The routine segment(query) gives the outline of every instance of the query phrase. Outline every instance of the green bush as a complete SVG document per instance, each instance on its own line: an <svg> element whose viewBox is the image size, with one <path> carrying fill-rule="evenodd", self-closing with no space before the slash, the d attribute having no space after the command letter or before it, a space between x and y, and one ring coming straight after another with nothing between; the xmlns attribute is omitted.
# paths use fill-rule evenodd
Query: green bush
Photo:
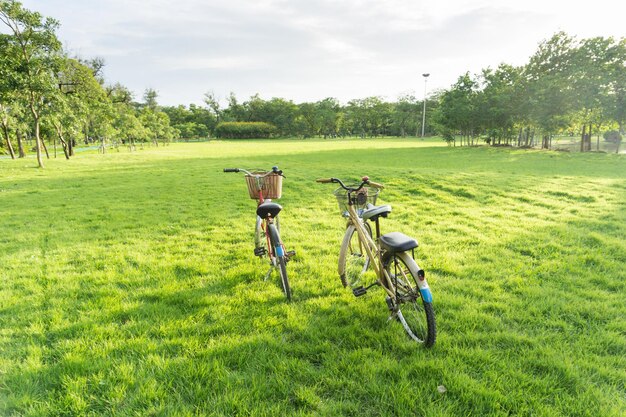
<svg viewBox="0 0 626 417"><path fill-rule="evenodd" d="M268 138L275 134L277 130L275 126L269 123L263 122L223 122L216 125L215 133L217 137L231 139L258 138Z"/></svg>
<svg viewBox="0 0 626 417"><path fill-rule="evenodd" d="M622 138L621 134L617 131L616 130L612 130L604 133L603 136L606 141L616 143L621 142Z"/></svg>

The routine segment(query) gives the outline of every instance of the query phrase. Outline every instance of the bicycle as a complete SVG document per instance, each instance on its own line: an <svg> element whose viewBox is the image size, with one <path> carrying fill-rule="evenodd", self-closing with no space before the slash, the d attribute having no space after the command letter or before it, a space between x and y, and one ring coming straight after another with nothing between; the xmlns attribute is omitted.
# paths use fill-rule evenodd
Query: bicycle
<svg viewBox="0 0 626 417"><path fill-rule="evenodd" d="M255 235L255 245L254 254L261 259L267 255L270 262L270 268L265 277L266 281L274 269L278 270L284 294L289 302L292 296L286 268L286 263L295 255L295 251L286 251L279 232L280 227L277 215L282 211L282 206L272 201L272 199L280 199L282 192L283 171L274 166L271 171L249 170L238 168L224 168L224 172L244 172L250 198L257 200Z"/></svg>
<svg viewBox="0 0 626 417"><path fill-rule="evenodd" d="M340 186L333 193L337 199L342 215L347 218L347 226L339 254L338 271L343 286L351 288L355 297L364 296L372 287L380 286L385 290L387 306L390 312L389 320L397 318L411 339L428 347L432 347L436 339L436 326L432 294L425 277L425 273L414 260L414 251L418 246L418 241L398 231L380 235L380 218L386 218L391 212L391 205L374 205L377 195L384 185L370 181L366 175L359 185L345 185L343 181L337 178L317 179L318 183L334 183ZM373 282L367 282L370 266L375 274ZM375 223L375 239L369 222Z"/></svg>

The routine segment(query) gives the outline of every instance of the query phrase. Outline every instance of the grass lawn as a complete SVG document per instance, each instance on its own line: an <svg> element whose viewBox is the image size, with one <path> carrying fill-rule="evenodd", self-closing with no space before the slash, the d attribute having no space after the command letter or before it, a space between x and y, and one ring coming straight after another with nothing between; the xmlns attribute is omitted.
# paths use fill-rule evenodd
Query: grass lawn
<svg viewBox="0 0 626 417"><path fill-rule="evenodd" d="M545 152L487 148L449 148L428 140L340 140L209 142L99 154L80 153L74 160L49 160L45 170L34 169L34 160L0 160L0 416L6 416L274 416L285 415L310 416L622 416L626 414L626 161L622 155ZM388 321L383 293L379 288L358 299L341 286L335 269L344 223L331 193L333 186L313 182L319 177L357 178L365 174L387 186L378 202L393 205L393 212L383 225L384 232L397 230L419 238L418 262L425 270L433 292L439 339L433 349L423 349L409 340L398 323ZM297 256L288 266L294 301L286 303L276 273L265 283L266 264L253 257L254 202L248 198L242 175L221 173L222 167L270 167L277 164L284 170L282 237Z"/></svg>

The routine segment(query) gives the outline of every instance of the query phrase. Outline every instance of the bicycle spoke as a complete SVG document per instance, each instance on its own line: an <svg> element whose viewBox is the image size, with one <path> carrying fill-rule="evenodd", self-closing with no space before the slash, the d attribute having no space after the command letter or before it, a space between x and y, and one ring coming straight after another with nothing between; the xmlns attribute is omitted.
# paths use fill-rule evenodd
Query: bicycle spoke
<svg viewBox="0 0 626 417"><path fill-rule="evenodd" d="M390 275L396 288L396 309L395 314L397 318L410 338L429 347L434 344L436 335L434 316L431 303L425 303L421 296L417 282L417 277L412 274L409 264L414 263L413 259L405 254L399 254L389 260L385 267Z"/></svg>

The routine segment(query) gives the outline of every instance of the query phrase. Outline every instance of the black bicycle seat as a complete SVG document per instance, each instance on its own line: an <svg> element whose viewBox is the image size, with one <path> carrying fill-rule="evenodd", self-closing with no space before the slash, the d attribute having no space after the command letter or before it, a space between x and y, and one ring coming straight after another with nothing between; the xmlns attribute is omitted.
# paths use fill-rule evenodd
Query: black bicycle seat
<svg viewBox="0 0 626 417"><path fill-rule="evenodd" d="M375 206L370 203L368 203L365 210L360 216L365 220L376 221L379 216L386 217L392 211L391 206L387 205Z"/></svg>
<svg viewBox="0 0 626 417"><path fill-rule="evenodd" d="M262 218L266 218L270 216L274 218L278 215L282 208L279 204L271 202L266 202L261 204L257 208L257 215Z"/></svg>
<svg viewBox="0 0 626 417"><path fill-rule="evenodd" d="M418 243L417 240L399 232L392 232L380 236L380 243L382 247L388 251L393 253L402 252L418 247Z"/></svg>

